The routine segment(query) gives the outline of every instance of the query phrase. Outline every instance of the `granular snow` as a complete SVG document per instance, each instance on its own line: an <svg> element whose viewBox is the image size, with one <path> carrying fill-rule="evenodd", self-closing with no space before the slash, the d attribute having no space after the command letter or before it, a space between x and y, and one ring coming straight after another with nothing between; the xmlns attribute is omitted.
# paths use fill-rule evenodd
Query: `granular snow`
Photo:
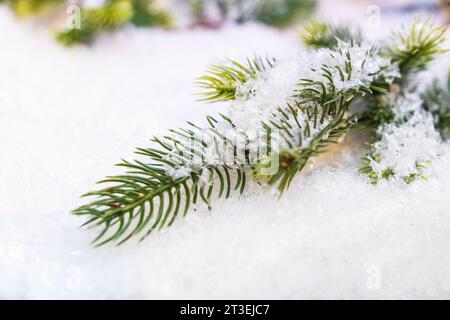
<svg viewBox="0 0 450 320"><path fill-rule="evenodd" d="M96 232L79 230L80 220L68 212L81 203L79 195L95 187L94 182L114 172L112 165L121 157L130 158L134 147L148 145L150 136L166 132L167 128L181 126L186 120L202 122L206 113L212 114L225 110L225 105L194 102L192 81L209 64L225 57L240 59L255 54L279 56L298 46L295 33L281 33L260 25L228 26L218 31L171 31L130 29L102 37L93 48L64 49L54 42L42 26L26 22L18 23L5 8L0 8L0 148L2 152L0 159L0 298L362 298L450 298L450 223L449 215L450 147L445 144L442 157L433 162L427 182L401 185L385 182L373 187L357 172L364 149L348 147L339 152L330 163L311 163L304 174L298 176L280 200L268 193L259 195L249 189L244 196L214 202L212 212L201 206L169 228L153 235L140 244L132 240L120 247L107 246L95 249L88 245Z"/></svg>

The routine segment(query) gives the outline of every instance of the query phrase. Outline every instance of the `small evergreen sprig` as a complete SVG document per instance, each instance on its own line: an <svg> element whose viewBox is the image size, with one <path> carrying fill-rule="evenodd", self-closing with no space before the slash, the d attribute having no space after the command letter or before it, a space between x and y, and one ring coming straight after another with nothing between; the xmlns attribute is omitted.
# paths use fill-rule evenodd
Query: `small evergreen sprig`
<svg viewBox="0 0 450 320"><path fill-rule="evenodd" d="M397 176L395 169L391 167L385 167L379 172L374 169L374 164L379 164L382 158L380 154L373 151L367 154L362 160L364 166L360 168L359 172L365 174L369 177L371 184L377 185L381 180L389 180ZM424 171L428 168L427 164L416 163L414 168L414 172L408 174L400 177L406 184L410 184L418 179L421 179L427 182L427 178ZM371 146L374 147L374 145Z"/></svg>
<svg viewBox="0 0 450 320"><path fill-rule="evenodd" d="M63 44L69 46L81 43L87 44L91 43L98 33L105 31L114 31L129 23L133 24L139 27L150 27L155 26L170 27L172 22L169 14L164 11L153 9L151 0L108 0L103 7L84 9L81 10L81 18L80 29L75 28L58 32L56 35L57 40Z"/></svg>
<svg viewBox="0 0 450 320"><path fill-rule="evenodd" d="M338 46L332 50L324 51L329 56L321 56L315 51L314 56L322 58L306 67L292 98L295 102L276 109L261 122L261 129L268 138L262 141L254 141L253 130L247 131L239 127L232 118L221 114L220 120L207 116L208 127L202 128L190 122L188 128L172 130L170 135L153 139L156 147L138 149L137 153L143 156L144 160L125 161L118 165L127 168L126 174L106 178L103 182L108 186L85 195L95 199L73 211L78 215L87 217L87 225L104 227L93 243L100 245L110 242L120 244L135 236L143 239L154 231L173 224L178 217L186 215L193 204L204 203L209 209L214 198L229 197L233 191L243 194L249 178L263 185L275 186L281 194L287 189L295 176L302 171L310 159L325 150L330 144L339 142L343 136L353 128L360 127L357 115L348 110L355 99L362 96L380 101L387 96L388 91L378 87L380 80L390 86L387 67L392 62L384 50L338 41ZM216 101L239 100L237 94L238 88L259 77L278 66L271 61L257 58L244 65L233 61L227 66L215 66L197 83L204 88L203 98L207 101ZM400 175L407 184L420 177L428 159L415 161L413 170L391 167L388 161L386 169L374 167L383 161L381 154L390 141L380 140L366 159L367 168L362 169L374 182ZM407 136L418 124L423 127L432 142L437 143L433 136L427 111L420 107L411 114L393 104L394 120L381 117L377 124L388 132L398 130ZM436 47L431 51L422 52L427 58L418 58L416 52L405 53L403 61L428 61L442 50ZM413 67L407 73L398 76L409 76L421 68ZM231 138L225 130L230 130L238 139ZM225 160L224 155L233 155L231 162ZM429 37L417 37L427 42ZM432 145L429 153L432 157L434 150ZM392 58L399 62L396 54ZM370 121L371 113L367 113Z"/></svg>
<svg viewBox="0 0 450 320"><path fill-rule="evenodd" d="M212 102L235 100L239 86L242 86L250 80L255 79L261 74L274 66L275 60L271 58L262 58L257 56L252 59L247 59L246 64L242 64L234 60L229 60L229 65L211 65L207 70L204 75L198 78L195 82L198 86L205 90L199 94L201 96L201 100Z"/></svg>
<svg viewBox="0 0 450 320"><path fill-rule="evenodd" d="M238 23L244 23L250 21L258 21L267 25L283 28L296 22L300 19L313 11L316 5L316 0L189 0L193 16L197 19L197 23L201 23L210 19L208 16L208 11L219 12L219 23L227 20L231 20Z"/></svg>

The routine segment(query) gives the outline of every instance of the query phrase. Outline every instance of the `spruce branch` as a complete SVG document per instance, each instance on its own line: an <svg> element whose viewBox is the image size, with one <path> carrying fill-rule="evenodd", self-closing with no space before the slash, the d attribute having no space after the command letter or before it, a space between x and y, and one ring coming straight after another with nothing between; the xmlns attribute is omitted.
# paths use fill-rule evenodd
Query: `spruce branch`
<svg viewBox="0 0 450 320"><path fill-rule="evenodd" d="M256 56L252 59L247 59L246 63L242 64L233 60L229 60L229 65L211 65L206 71L204 75L198 78L195 82L199 87L206 91L197 94L202 98L199 100L213 102L233 100L236 98L238 89L250 80L255 79L261 74L274 66L275 60L271 58L263 58Z"/></svg>
<svg viewBox="0 0 450 320"><path fill-rule="evenodd" d="M373 128L379 128L394 121L395 117L394 106L389 99L388 92L395 94L403 94L409 90L408 81L414 74L426 69L429 63L438 55L447 52L441 47L446 40L446 28L437 26L428 19L423 22L419 19L416 19L409 30L404 28L401 32L393 33L390 43L381 48L381 54L391 60L393 66L398 65L399 74L392 73L390 81L383 75L374 81L373 85L385 91L377 94L368 96L365 100L367 106L365 111L362 115L361 121L366 125ZM428 94L428 98L429 104L437 105L432 100L433 95L437 98L441 93L441 89L434 86L434 89L430 88ZM437 118L441 118L443 122L440 126L445 127L445 110L440 116L436 115ZM440 96L440 100L446 97ZM441 105L446 103L439 102Z"/></svg>
<svg viewBox="0 0 450 320"><path fill-rule="evenodd" d="M381 180L400 179L409 184L419 178L426 180L426 170L429 164L438 154L440 139L435 127L431 114L423 108L423 101L416 94L398 95L390 94L385 101L377 105L375 109L368 112L376 113L379 118L375 117L371 119L366 115L372 122L377 124L376 131L378 140L371 145L371 149L362 159L363 165L360 171L368 176L374 185Z"/></svg>

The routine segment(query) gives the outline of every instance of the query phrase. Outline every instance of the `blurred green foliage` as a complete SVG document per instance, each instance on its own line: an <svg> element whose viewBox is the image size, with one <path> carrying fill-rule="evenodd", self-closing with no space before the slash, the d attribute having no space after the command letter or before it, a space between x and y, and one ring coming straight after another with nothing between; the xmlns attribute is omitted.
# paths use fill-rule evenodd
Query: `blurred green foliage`
<svg viewBox="0 0 450 320"><path fill-rule="evenodd" d="M352 30L347 26L340 25L336 25L325 23L319 20L313 20L301 31L300 36L301 41L307 46L315 49L322 48L336 48L338 44L338 39L345 42L358 44L362 42L362 36L360 30Z"/></svg>
<svg viewBox="0 0 450 320"><path fill-rule="evenodd" d="M104 31L114 31L129 23L139 27L149 27L156 26L169 27L173 24L170 15L164 11L152 8L152 0L108 0L103 7L84 9L81 10L81 20L80 29L71 29L59 32L56 35L58 41L65 45L69 46L79 43L90 43L98 33Z"/></svg>
<svg viewBox="0 0 450 320"><path fill-rule="evenodd" d="M106 0L103 6L92 8L83 8L80 0L80 28L73 28L57 32L56 36L57 40L63 44L68 46L80 43L89 43L93 41L98 34L104 31L114 31L127 24L132 24L139 27L151 27L155 26L168 27L172 27L172 19L168 12L161 9L155 8L153 0ZM62 11L72 3L66 0L0 0L0 3L4 3L8 5L20 19L25 17L43 15L52 9Z"/></svg>

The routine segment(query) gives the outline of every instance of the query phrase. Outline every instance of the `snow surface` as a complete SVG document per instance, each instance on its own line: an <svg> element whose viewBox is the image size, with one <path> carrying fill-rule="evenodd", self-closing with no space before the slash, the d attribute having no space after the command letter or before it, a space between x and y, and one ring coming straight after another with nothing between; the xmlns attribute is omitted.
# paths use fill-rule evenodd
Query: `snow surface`
<svg viewBox="0 0 450 320"><path fill-rule="evenodd" d="M219 31L194 31L129 30L101 38L93 48L65 49L56 44L43 26L33 23L18 23L4 8L0 8L0 168L0 298L358 298L450 298L450 218L448 211L450 204L450 146L444 146L443 156L432 163L428 181L405 185L383 182L376 186L369 185L366 178L356 173L365 150L355 147L359 141L350 138L347 146L332 158L310 165L306 173L297 178L288 192L279 201L270 194L256 194L250 189L245 196L215 202L211 213L202 207L162 232L154 234L143 243L130 242L121 247L90 248L89 242L96 232L79 230L80 220L67 213L82 202L77 196L95 187L94 182L116 171L112 166L122 157L130 158L135 147L148 145L147 139L190 120L202 123L204 114L225 111L225 105L195 103L193 80L210 64L226 58L240 59L255 53L277 57L298 47L294 32L279 32L259 25L229 26Z"/></svg>

